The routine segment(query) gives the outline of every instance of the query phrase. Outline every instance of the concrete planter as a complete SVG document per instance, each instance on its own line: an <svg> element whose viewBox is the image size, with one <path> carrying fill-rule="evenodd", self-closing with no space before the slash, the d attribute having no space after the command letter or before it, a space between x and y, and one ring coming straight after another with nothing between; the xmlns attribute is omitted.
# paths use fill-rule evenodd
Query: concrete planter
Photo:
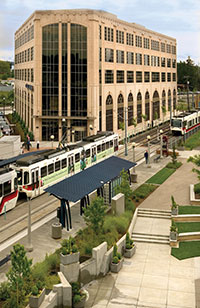
<svg viewBox="0 0 200 308"><path fill-rule="evenodd" d="M73 304L73 308L84 308L85 307L86 297L86 295L81 301Z"/></svg>
<svg viewBox="0 0 200 308"><path fill-rule="evenodd" d="M66 265L74 263L79 262L79 260L80 252L76 252L78 253L74 253L65 255L64 256L61 252L60 256L60 260L61 264Z"/></svg>
<svg viewBox="0 0 200 308"><path fill-rule="evenodd" d="M130 258L135 254L136 250L136 246L135 245L130 249L125 249L124 256L124 257L129 258Z"/></svg>
<svg viewBox="0 0 200 308"><path fill-rule="evenodd" d="M43 301L44 301L45 295L45 289L43 289L39 296L35 296L31 295L29 298L29 304L30 308L39 308Z"/></svg>
<svg viewBox="0 0 200 308"><path fill-rule="evenodd" d="M171 231L170 232L170 240L177 241L177 232Z"/></svg>
<svg viewBox="0 0 200 308"><path fill-rule="evenodd" d="M172 208L171 213L171 215L178 215L178 207L174 208Z"/></svg>
<svg viewBox="0 0 200 308"><path fill-rule="evenodd" d="M111 272L118 273L122 267L123 263L123 259L122 259L118 262L120 263L114 264L116 263L112 263L111 262L110 267Z"/></svg>

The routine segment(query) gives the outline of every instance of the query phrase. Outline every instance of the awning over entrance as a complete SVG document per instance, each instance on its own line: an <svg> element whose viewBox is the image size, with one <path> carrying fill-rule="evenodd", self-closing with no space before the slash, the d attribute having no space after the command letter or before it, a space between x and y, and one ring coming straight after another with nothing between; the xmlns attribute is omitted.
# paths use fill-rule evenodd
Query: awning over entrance
<svg viewBox="0 0 200 308"><path fill-rule="evenodd" d="M76 202L100 187L104 184L114 179L120 175L120 173L123 169L126 171L135 166L137 164L121 158L113 156L99 163L95 164L95 165L62 181L56 184L51 186L44 190L47 192L61 200Z"/></svg>

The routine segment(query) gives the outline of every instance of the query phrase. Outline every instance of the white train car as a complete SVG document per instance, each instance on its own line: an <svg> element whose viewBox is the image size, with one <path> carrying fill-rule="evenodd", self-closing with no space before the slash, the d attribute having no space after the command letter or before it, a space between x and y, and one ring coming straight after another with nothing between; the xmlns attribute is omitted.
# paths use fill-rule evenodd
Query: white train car
<svg viewBox="0 0 200 308"><path fill-rule="evenodd" d="M181 114L172 117L171 126L171 130L173 135L183 135L187 133L191 130L199 126L200 124L200 111L196 110L194 111L181 113Z"/></svg>
<svg viewBox="0 0 200 308"><path fill-rule="evenodd" d="M0 215L14 208L16 205L18 197L18 196L17 175L15 170L14 170L2 168L0 170Z"/></svg>
<svg viewBox="0 0 200 308"><path fill-rule="evenodd" d="M45 188L83 170L87 167L117 153L118 149L118 135L113 133L102 133L94 136L87 137L82 141L70 146L66 149L48 150L39 154L32 155L18 159L12 166L16 171L18 179L18 185L19 193L25 193L28 197L33 198L43 193Z"/></svg>

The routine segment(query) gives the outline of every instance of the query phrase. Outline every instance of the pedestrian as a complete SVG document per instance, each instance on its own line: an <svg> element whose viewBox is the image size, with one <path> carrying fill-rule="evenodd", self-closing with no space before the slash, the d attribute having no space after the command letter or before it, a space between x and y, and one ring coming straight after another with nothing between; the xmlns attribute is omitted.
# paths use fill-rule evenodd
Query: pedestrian
<svg viewBox="0 0 200 308"><path fill-rule="evenodd" d="M37 141L37 149L39 149L39 141Z"/></svg>
<svg viewBox="0 0 200 308"><path fill-rule="evenodd" d="M148 158L149 154L148 156L148 151L145 151L144 155L146 163L147 165L148 161Z"/></svg>

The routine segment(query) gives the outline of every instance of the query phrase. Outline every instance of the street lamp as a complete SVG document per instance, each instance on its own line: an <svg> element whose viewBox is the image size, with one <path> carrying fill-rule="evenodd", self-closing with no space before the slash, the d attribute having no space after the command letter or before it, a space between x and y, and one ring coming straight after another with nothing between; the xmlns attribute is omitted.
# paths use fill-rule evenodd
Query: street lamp
<svg viewBox="0 0 200 308"><path fill-rule="evenodd" d="M72 143L74 143L74 140L75 130L72 130Z"/></svg>
<svg viewBox="0 0 200 308"><path fill-rule="evenodd" d="M33 246L31 240L31 205L30 198L31 197L27 196L28 208L28 244L26 250L29 252L33 251Z"/></svg>
<svg viewBox="0 0 200 308"><path fill-rule="evenodd" d="M160 133L160 158L162 158L163 157L162 152L162 137L163 131L161 128Z"/></svg>
<svg viewBox="0 0 200 308"><path fill-rule="evenodd" d="M147 136L148 144L148 162L147 167L150 168L151 167L150 162L150 144L151 136L149 135Z"/></svg>
<svg viewBox="0 0 200 308"><path fill-rule="evenodd" d="M52 144L52 149L53 147L54 135L51 135L50 137Z"/></svg>
<svg viewBox="0 0 200 308"><path fill-rule="evenodd" d="M14 102L12 100L11 104L12 110L12 123L13 121L13 112Z"/></svg>
<svg viewBox="0 0 200 308"><path fill-rule="evenodd" d="M93 127L91 123L89 126L90 131L90 135L92 135L92 133Z"/></svg>
<svg viewBox="0 0 200 308"><path fill-rule="evenodd" d="M133 155L133 164L135 161L135 149L136 143L134 142L132 143ZM135 165L133 168L134 174L135 172Z"/></svg>
<svg viewBox="0 0 200 308"><path fill-rule="evenodd" d="M128 107L125 107L125 156L129 155L128 154L128 150L127 139L127 115Z"/></svg>
<svg viewBox="0 0 200 308"><path fill-rule="evenodd" d="M66 120L64 117L62 120L62 139L61 139L63 143L66 138L65 134L66 136Z"/></svg>

